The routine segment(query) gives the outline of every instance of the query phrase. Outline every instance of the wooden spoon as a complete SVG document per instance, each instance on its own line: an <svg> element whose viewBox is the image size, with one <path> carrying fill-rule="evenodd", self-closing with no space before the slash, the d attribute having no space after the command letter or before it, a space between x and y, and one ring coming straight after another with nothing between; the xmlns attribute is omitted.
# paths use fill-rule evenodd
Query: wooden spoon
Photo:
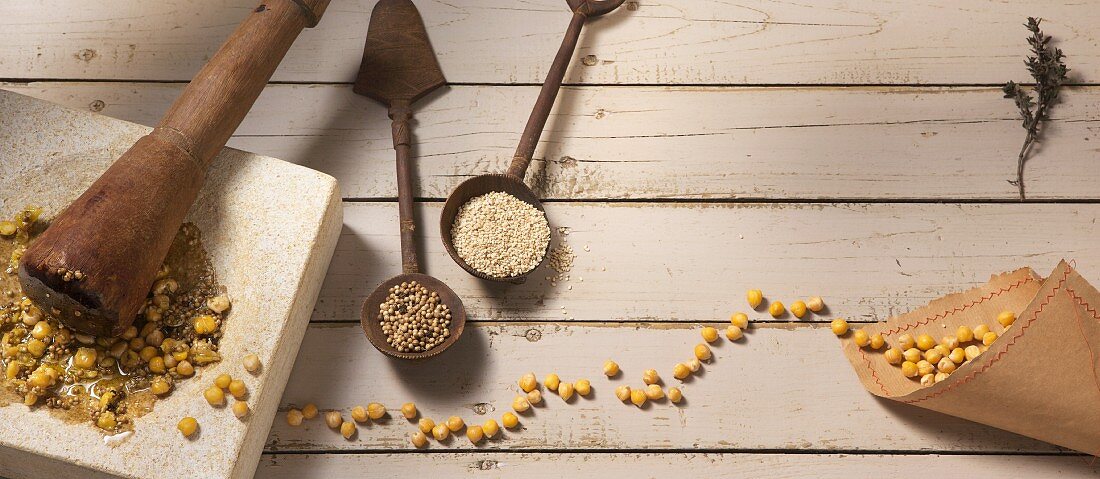
<svg viewBox="0 0 1100 479"><path fill-rule="evenodd" d="M524 183L524 177L562 83L569 61L572 57L586 19L601 16L618 8L626 0L566 0L573 13L570 23L532 111L510 166L505 174L489 174L476 176L461 183L449 196L441 213L440 230L444 246L453 260L470 274L482 279L519 284L525 282L528 275L547 260L549 249L549 243L541 263L525 273L508 277L495 277L478 271L463 260L453 245L452 228L460 207L473 198L493 192L505 192L535 207L545 214L544 209L536 194Z"/></svg>
<svg viewBox="0 0 1100 479"><path fill-rule="evenodd" d="M392 123L392 134L396 157L401 249L403 273L380 284L364 302L361 315L361 324L368 339L378 350L390 356L403 359L422 359L438 355L456 342L464 330L465 314L460 298L440 280L420 272L416 253L414 207L409 157L411 142L409 123L412 117L411 104L446 83L429 41L420 14L410 0L381 0L372 11L362 65L353 91L387 105ZM403 352L388 344L378 317L379 307L388 295L390 287L415 281L437 294L451 312L450 334L443 342L425 351Z"/></svg>
<svg viewBox="0 0 1100 479"><path fill-rule="evenodd" d="M301 30L317 25L330 0L265 0L248 16L184 90L153 131L140 139L81 195L61 213L27 250L19 262L19 277L25 294L40 306L52 311L70 328L88 334L118 336L133 323L176 234L204 181L207 168L239 125Z"/></svg>

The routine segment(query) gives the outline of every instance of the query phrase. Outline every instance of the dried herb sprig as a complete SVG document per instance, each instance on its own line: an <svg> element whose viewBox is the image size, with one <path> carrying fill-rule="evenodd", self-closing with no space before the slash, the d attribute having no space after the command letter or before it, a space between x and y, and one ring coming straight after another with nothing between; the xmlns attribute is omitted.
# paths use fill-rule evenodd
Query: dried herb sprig
<svg viewBox="0 0 1100 479"><path fill-rule="evenodd" d="M1018 162L1017 179L1009 182L1019 187L1020 199L1025 199L1025 191L1023 175L1024 165L1032 147L1039 139L1041 122L1047 119L1052 105L1057 101L1060 89L1066 78L1069 71L1063 61L1064 55L1061 49L1049 46L1051 37L1044 34L1040 28L1041 19L1029 17L1025 26L1032 33L1027 40L1031 48L1032 54L1025 62L1029 72L1035 81L1033 89L1035 98L1020 85L1010 80L1003 88L1005 98L1013 99L1022 117L1022 126L1027 132L1025 141L1019 153Z"/></svg>

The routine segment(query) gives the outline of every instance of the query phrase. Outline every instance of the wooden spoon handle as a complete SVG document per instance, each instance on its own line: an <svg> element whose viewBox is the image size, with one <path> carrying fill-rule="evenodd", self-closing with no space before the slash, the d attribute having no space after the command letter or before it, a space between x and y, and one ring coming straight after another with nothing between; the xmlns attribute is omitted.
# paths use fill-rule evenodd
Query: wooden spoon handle
<svg viewBox="0 0 1100 479"><path fill-rule="evenodd" d="M396 164L402 262L403 274L419 273L419 268L416 251L415 234L414 202L412 188L411 162L410 158L411 138L409 123L412 117L410 106L407 101L394 101L389 110L389 116L392 120L392 134L394 146L396 153Z"/></svg>
<svg viewBox="0 0 1100 479"><path fill-rule="evenodd" d="M253 11L187 87L152 133L141 138L53 221L21 258L18 274L26 295L40 306L54 312L72 329L96 335L119 335L129 327L139 311L178 230L204 182L207 167L242 120L298 34L307 26L316 23L329 0L268 0ZM66 271L81 271L82 280L66 279Z"/></svg>
<svg viewBox="0 0 1100 479"><path fill-rule="evenodd" d="M588 16L577 10L573 15L562 43L551 66L520 140L507 174L523 179L528 166L531 160L560 88L565 74L578 42L581 31Z"/></svg>

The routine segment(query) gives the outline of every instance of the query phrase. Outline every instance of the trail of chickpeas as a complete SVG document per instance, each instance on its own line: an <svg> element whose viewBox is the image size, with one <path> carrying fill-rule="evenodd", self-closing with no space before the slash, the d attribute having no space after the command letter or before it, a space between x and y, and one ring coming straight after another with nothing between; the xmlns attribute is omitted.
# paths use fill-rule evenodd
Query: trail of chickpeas
<svg viewBox="0 0 1100 479"><path fill-rule="evenodd" d="M429 446L429 437L441 442L465 429L465 433L470 442L475 445L500 433L501 423L505 429L514 429L520 426L518 413L523 413L545 400L535 373L529 371L516 381L521 393L515 396L511 404L512 411L504 412L499 423L494 419L489 419L480 425L467 425L460 416L451 416L440 424L428 417L420 417L414 402L405 403L401 409L402 416L411 421L418 418L415 431L409 436L413 447L422 448ZM656 369L645 369L640 377L644 386L636 387L620 384L613 393L621 401L642 408L648 401L658 401L667 397L672 404L679 404L685 396L679 387L662 388L660 375ZM672 367L673 377L681 382L701 369L703 362L709 362L714 355L709 345L719 340L720 333L715 327L705 326L699 331L703 341L693 347L693 357ZM356 434L356 424L379 419L387 413L385 407L378 403L370 403L365 410L360 406L353 407L351 415L354 422L345 421L337 409L325 413L326 424L350 441ZM552 392L567 402L575 395L584 397L591 394L593 387L590 380L582 378L571 382L563 381L557 373L545 375L542 385L548 393ZM725 331L726 340L733 342L740 341L749 325L749 316L741 311L730 316L730 324ZM300 409L292 408L285 414L286 421L290 426L299 427L304 421L318 417L318 408L312 402ZM790 312L800 319L809 311L817 313L824 309L824 301L819 297L813 297L804 302L800 300L791 303ZM764 301L763 292L756 289L748 291L746 298L750 307L755 311ZM610 379L623 373L620 367L614 360L607 360L603 365L603 374ZM774 301L767 307L773 317L782 317L787 310L782 303Z"/></svg>

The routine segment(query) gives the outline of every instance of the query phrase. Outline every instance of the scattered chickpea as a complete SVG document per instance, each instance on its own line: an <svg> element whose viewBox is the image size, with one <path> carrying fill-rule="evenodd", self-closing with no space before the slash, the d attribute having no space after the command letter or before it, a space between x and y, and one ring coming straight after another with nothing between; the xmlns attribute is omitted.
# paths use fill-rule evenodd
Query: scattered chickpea
<svg viewBox="0 0 1100 479"><path fill-rule="evenodd" d="M986 346L990 346L998 337L997 333L991 331L986 333L982 337L982 343Z"/></svg>
<svg viewBox="0 0 1100 479"><path fill-rule="evenodd" d="M514 414L510 412L507 412L502 415L502 424L505 428L509 429L513 429L519 425L519 421L518 417Z"/></svg>
<svg viewBox="0 0 1100 479"><path fill-rule="evenodd" d="M955 364L960 364L966 360L965 350L959 347L954 348L948 356Z"/></svg>
<svg viewBox="0 0 1100 479"><path fill-rule="evenodd" d="M735 325L731 325L726 328L726 336L729 341L737 341L743 337L743 330L739 327Z"/></svg>
<svg viewBox="0 0 1100 479"><path fill-rule="evenodd" d="M926 351L935 347L936 343L933 337L927 334L922 334L917 337L916 342L917 348L922 351Z"/></svg>
<svg viewBox="0 0 1100 479"><path fill-rule="evenodd" d="M681 389L675 387L671 387L668 391L667 395L670 401L675 404L680 402L683 398Z"/></svg>
<svg viewBox="0 0 1100 479"><path fill-rule="evenodd" d="M964 343L972 341L974 338L974 332L970 327L966 326L958 326L956 333L956 337L960 343Z"/></svg>
<svg viewBox="0 0 1100 479"><path fill-rule="evenodd" d="M822 298L818 296L813 296L808 299L806 303L807 308L811 311L815 313L822 311L824 308L824 303Z"/></svg>
<svg viewBox="0 0 1100 479"><path fill-rule="evenodd" d="M319 411L316 405L312 403L307 403L301 411L304 419L309 420L314 418L318 416Z"/></svg>
<svg viewBox="0 0 1100 479"><path fill-rule="evenodd" d="M151 380L150 389L153 394L160 396L162 396L170 392L172 388L172 383L165 376L156 376Z"/></svg>
<svg viewBox="0 0 1100 479"><path fill-rule="evenodd" d="M806 314L807 310L807 305L803 301L799 300L792 303L790 307L791 313L797 318L802 318Z"/></svg>
<svg viewBox="0 0 1100 479"><path fill-rule="evenodd" d="M221 374L215 378L214 383L215 386L221 389L225 389L229 387L229 386L232 381L232 377L228 374Z"/></svg>
<svg viewBox="0 0 1100 479"><path fill-rule="evenodd" d="M619 365L615 362L611 360L607 360L604 364L603 368L604 374L608 377L613 377L619 374L620 370Z"/></svg>
<svg viewBox="0 0 1100 479"><path fill-rule="evenodd" d="M924 353L924 358L928 361L933 364L939 363L944 356L940 350L936 349L930 349Z"/></svg>
<svg viewBox="0 0 1100 479"><path fill-rule="evenodd" d="M410 439L411 442L415 448L422 448L428 445L428 438L423 431L417 431L412 433Z"/></svg>
<svg viewBox="0 0 1100 479"><path fill-rule="evenodd" d="M537 387L537 381L534 373L526 373L519 379L518 384L524 392L529 392Z"/></svg>
<svg viewBox="0 0 1100 479"><path fill-rule="evenodd" d="M418 427L422 432L426 434L431 433L432 429L436 426L435 422L430 418L421 418L418 422Z"/></svg>
<svg viewBox="0 0 1100 479"><path fill-rule="evenodd" d="M748 328L749 320L747 314L740 312L732 314L730 320L731 324L743 330Z"/></svg>
<svg viewBox="0 0 1100 479"><path fill-rule="evenodd" d="M385 416L387 411L384 405L379 403L373 402L367 405L367 413L369 418L373 420L378 420Z"/></svg>
<svg viewBox="0 0 1100 479"><path fill-rule="evenodd" d="M31 334L31 336L36 339L41 340L49 336L52 331L52 327L50 325L47 321L41 321L34 325Z"/></svg>
<svg viewBox="0 0 1100 479"><path fill-rule="evenodd" d="M78 349L73 358L72 363L74 367L81 369L90 369L96 366L97 353L95 349L82 347Z"/></svg>
<svg viewBox="0 0 1100 479"><path fill-rule="evenodd" d="M179 421L177 425L177 428L184 437L190 438L197 431L198 427L198 423L196 419L192 417L185 417Z"/></svg>
<svg viewBox="0 0 1100 479"><path fill-rule="evenodd" d="M242 418L246 417L250 413L250 409L246 402L242 401L237 401L232 405L232 410L234 414L237 418Z"/></svg>
<svg viewBox="0 0 1100 479"><path fill-rule="evenodd" d="M907 377L912 378L917 376L919 371L917 364L913 362L907 360L903 362L901 367L903 375Z"/></svg>
<svg viewBox="0 0 1100 479"><path fill-rule="evenodd" d="M472 444L476 444L483 440L485 436L482 426L472 425L467 428L466 433L467 437Z"/></svg>
<svg viewBox="0 0 1100 479"><path fill-rule="evenodd" d="M920 382L923 387L927 387L932 386L935 382L935 377L933 373L930 373L922 375Z"/></svg>
<svg viewBox="0 0 1100 479"><path fill-rule="evenodd" d="M194 373L194 369L190 362L185 360L181 360L183 361L179 361L176 367L176 370L179 375L183 377L191 377Z"/></svg>
<svg viewBox="0 0 1100 479"><path fill-rule="evenodd" d="M903 356L905 360L915 363L919 361L922 356L920 350L914 347L911 347L903 352Z"/></svg>
<svg viewBox="0 0 1100 479"><path fill-rule="evenodd" d="M242 380L237 379L231 381L228 387L229 392L233 395L233 397L239 400L245 398L247 395L247 388L245 384Z"/></svg>
<svg viewBox="0 0 1100 479"><path fill-rule="evenodd" d="M947 379L950 375L949 373L943 372L937 372L935 376L935 382L938 383L943 381Z"/></svg>
<svg viewBox="0 0 1100 479"><path fill-rule="evenodd" d="M557 374L551 373L546 376L544 380L544 384L547 389L555 392L558 388L560 383L560 378Z"/></svg>
<svg viewBox="0 0 1100 479"><path fill-rule="evenodd" d="M259 358L256 354L249 354L244 357L242 362L244 368L247 372L255 374L263 367Z"/></svg>
<svg viewBox="0 0 1100 479"><path fill-rule="evenodd" d="M654 384L647 386L644 392L647 399L652 400L658 400L665 397L665 394L661 386L657 384Z"/></svg>
<svg viewBox="0 0 1100 479"><path fill-rule="evenodd" d="M461 417L457 416L452 416L446 420L446 427L452 432L457 432L463 428L465 424Z"/></svg>
<svg viewBox="0 0 1100 479"><path fill-rule="evenodd" d="M629 400L631 396L631 388L626 385L619 385L615 390L615 395L620 401L625 402Z"/></svg>
<svg viewBox="0 0 1100 479"><path fill-rule="evenodd" d="M328 426L333 429L337 429L340 428L344 421L340 412L333 410L325 413L325 421Z"/></svg>
<svg viewBox="0 0 1100 479"><path fill-rule="evenodd" d="M216 313L222 313L229 309L231 305L229 299L226 295L220 295L210 298L207 302L207 307Z"/></svg>
<svg viewBox="0 0 1100 479"><path fill-rule="evenodd" d="M638 407L642 407L646 403L647 399L646 391L639 389L632 389L630 392L631 396L630 397L631 401L634 405Z"/></svg>
<svg viewBox="0 0 1100 479"><path fill-rule="evenodd" d="M223 390L215 385L212 385L204 391L204 397L211 406L220 407L225 405L225 395Z"/></svg>
<svg viewBox="0 0 1100 479"><path fill-rule="evenodd" d="M852 336L854 341L860 348L868 346L870 342L870 338L868 333L862 328L861 328L854 331Z"/></svg>
<svg viewBox="0 0 1100 479"><path fill-rule="evenodd" d="M512 408L517 412L521 413L526 411L530 409L531 405L526 396L518 395L514 399L512 403Z"/></svg>
<svg viewBox="0 0 1100 479"><path fill-rule="evenodd" d="M704 343L701 343L696 345L694 349L694 353L696 358L702 361L707 361L711 359L712 355L711 349Z"/></svg>
<svg viewBox="0 0 1100 479"><path fill-rule="evenodd" d="M881 349L885 345L885 341L884 337L880 334L876 333L870 337L870 347L875 350Z"/></svg>
<svg viewBox="0 0 1100 479"><path fill-rule="evenodd" d="M768 309L770 315L774 318L778 318L782 316L786 311L784 305L779 301L775 301L770 304Z"/></svg>
<svg viewBox="0 0 1100 479"><path fill-rule="evenodd" d="M955 371L956 365L950 358L944 357L938 362L937 366L937 370L943 373L947 373L949 374Z"/></svg>
<svg viewBox="0 0 1100 479"><path fill-rule="evenodd" d="M1007 328L1013 324L1016 319L1015 313L1007 310L1002 312L998 315L997 320L1003 327Z"/></svg>
<svg viewBox="0 0 1100 479"><path fill-rule="evenodd" d="M295 409L290 409L286 415L286 419L287 423L291 426L296 427L301 425L303 421L303 414L301 410Z"/></svg>
<svg viewBox="0 0 1100 479"><path fill-rule="evenodd" d="M989 327L985 324L981 324L973 328L973 331L975 340L982 340L985 334L990 331Z"/></svg>
<svg viewBox="0 0 1100 479"><path fill-rule="evenodd" d="M401 410L402 416L406 418L411 420L417 416L417 409L414 403L409 402L402 405Z"/></svg>
<svg viewBox="0 0 1100 479"><path fill-rule="evenodd" d="M830 324L832 332L837 336L841 336L847 333L849 328L848 322L843 319L835 319Z"/></svg>
<svg viewBox="0 0 1100 479"><path fill-rule="evenodd" d="M935 366L931 363L926 360L922 360L917 363L918 371L921 376L935 372Z"/></svg>
<svg viewBox="0 0 1100 479"><path fill-rule="evenodd" d="M527 399L530 404L533 405L541 403L543 398L541 392L537 389L527 393Z"/></svg>
<svg viewBox="0 0 1100 479"><path fill-rule="evenodd" d="M582 397L587 396L591 393L591 384L589 380L585 379L580 379L574 383L573 387L575 392Z"/></svg>
<svg viewBox="0 0 1100 479"><path fill-rule="evenodd" d="M686 363L688 367L693 373L698 371L702 365L701 361L697 358L692 358Z"/></svg>
<svg viewBox="0 0 1100 479"><path fill-rule="evenodd" d="M979 356L982 352L978 346L974 345L970 345L964 349L965 359L968 361L972 360Z"/></svg>
<svg viewBox="0 0 1100 479"><path fill-rule="evenodd" d="M495 437L499 432L500 428L496 420L492 419L487 419L482 426L485 437L490 438Z"/></svg>
<svg viewBox="0 0 1100 479"><path fill-rule="evenodd" d="M449 429L445 424L442 423L435 426L432 430L433 437L438 441L442 441L446 440L449 436L451 431Z"/></svg>
<svg viewBox="0 0 1100 479"><path fill-rule="evenodd" d="M916 346L916 342L910 334L904 334L898 337L898 343L899 347L903 350L907 350Z"/></svg>
<svg viewBox="0 0 1100 479"><path fill-rule="evenodd" d="M205 315L195 317L194 324L194 330L197 335L208 335L217 331L217 324L216 320L213 316Z"/></svg>
<svg viewBox="0 0 1100 479"><path fill-rule="evenodd" d="M903 359L902 351L896 347L892 347L885 351L884 356L889 364L897 365L901 363Z"/></svg>
<svg viewBox="0 0 1100 479"><path fill-rule="evenodd" d="M350 413L353 420L361 423L365 422L369 419L366 408L360 406L356 406L352 408L351 413Z"/></svg>
<svg viewBox="0 0 1100 479"><path fill-rule="evenodd" d="M692 372L686 364L682 363L679 363L674 366L673 371L673 377L679 380L682 380L688 377Z"/></svg>
<svg viewBox="0 0 1100 479"><path fill-rule="evenodd" d="M761 290L757 289L749 289L746 295L746 298L749 305L753 310L759 307L763 300L763 295Z"/></svg>
<svg viewBox="0 0 1100 479"><path fill-rule="evenodd" d="M643 372L642 381L647 385L654 384L660 381L660 377L655 369L648 369Z"/></svg>
<svg viewBox="0 0 1100 479"><path fill-rule="evenodd" d="M566 382L562 382L559 386L557 391L559 395L563 400L567 401L573 396L575 389L574 384Z"/></svg>
<svg viewBox="0 0 1100 479"><path fill-rule="evenodd" d="M718 332L716 328L710 327L708 326L701 329L701 335L704 340L709 343L713 342L718 339Z"/></svg>

